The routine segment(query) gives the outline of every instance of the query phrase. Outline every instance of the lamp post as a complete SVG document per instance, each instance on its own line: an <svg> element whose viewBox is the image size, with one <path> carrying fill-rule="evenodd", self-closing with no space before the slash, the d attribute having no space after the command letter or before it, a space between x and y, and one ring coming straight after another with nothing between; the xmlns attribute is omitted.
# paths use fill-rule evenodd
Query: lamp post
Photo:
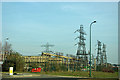
<svg viewBox="0 0 120 80"><path fill-rule="evenodd" d="M93 21L90 25L90 70L89 77L91 77L91 27L93 23L96 23L96 21Z"/></svg>

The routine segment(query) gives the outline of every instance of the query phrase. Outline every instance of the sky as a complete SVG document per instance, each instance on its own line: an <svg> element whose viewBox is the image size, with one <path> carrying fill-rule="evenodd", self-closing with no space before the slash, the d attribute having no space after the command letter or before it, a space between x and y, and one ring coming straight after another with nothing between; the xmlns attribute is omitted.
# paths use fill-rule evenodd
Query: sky
<svg viewBox="0 0 120 80"><path fill-rule="evenodd" d="M84 31L86 32L86 50L88 53L89 47L89 41L90 23L94 21L95 20L98 22L92 25L92 52L96 57L97 40L99 40L103 43L106 44L107 50L107 52L108 62L113 63L118 63L118 3L116 2L3 2L2 5L2 39L4 43L6 37L10 38L9 39L9 43L13 44L12 45L12 49L22 54L23 55L37 55L46 49L40 46L48 42L53 45L56 45L54 46L49 49L55 52L63 52L65 56L65 54L71 54L76 55L77 46L73 46L78 42L78 40L74 40L79 34L73 32L80 28L81 23L84 27Z"/></svg>
<svg viewBox="0 0 120 80"><path fill-rule="evenodd" d="M2 0L2 2L119 2L119 0Z"/></svg>

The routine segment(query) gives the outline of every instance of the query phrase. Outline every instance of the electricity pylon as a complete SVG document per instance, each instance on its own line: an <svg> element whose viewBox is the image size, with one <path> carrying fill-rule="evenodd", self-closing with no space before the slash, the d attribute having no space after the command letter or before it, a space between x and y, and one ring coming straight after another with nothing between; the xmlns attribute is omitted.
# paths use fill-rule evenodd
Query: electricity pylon
<svg viewBox="0 0 120 80"><path fill-rule="evenodd" d="M79 36L75 38L76 39L74 40L79 39L79 42L76 44L74 45L78 45L77 54L75 55L79 56L80 54L82 65L83 63L83 67L86 66L87 66L88 57L86 56L89 54L86 53L85 40L86 40L85 37L86 34L83 29L83 25L80 25L80 29L78 29L73 33L79 32L80 35Z"/></svg>
<svg viewBox="0 0 120 80"><path fill-rule="evenodd" d="M103 52L102 50L103 54L103 62L107 67L107 57L106 50L106 46L103 42L103 47L102 48Z"/></svg>
<svg viewBox="0 0 120 80"><path fill-rule="evenodd" d="M97 51L98 49L97 54L97 65L103 65L103 64L107 65L107 59L106 50L106 46L103 42L103 47L100 41L98 41L98 46Z"/></svg>
<svg viewBox="0 0 120 80"><path fill-rule="evenodd" d="M48 53L53 52L49 50L49 47L53 47L55 45L50 45L47 41L46 45L41 45L41 47L45 47L47 49L44 51Z"/></svg>
<svg viewBox="0 0 120 80"><path fill-rule="evenodd" d="M100 41L98 40L97 39L98 44L97 47L98 45L97 52L97 58L96 56L97 61L97 65L101 64L100 65L102 64L102 59L101 61L102 57L101 54L102 54L101 50L101 46L102 46Z"/></svg>

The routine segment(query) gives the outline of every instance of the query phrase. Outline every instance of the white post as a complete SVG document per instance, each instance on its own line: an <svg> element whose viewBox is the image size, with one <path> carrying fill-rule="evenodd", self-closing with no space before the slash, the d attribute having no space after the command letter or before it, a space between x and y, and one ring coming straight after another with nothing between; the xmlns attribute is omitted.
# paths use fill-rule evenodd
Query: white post
<svg viewBox="0 0 120 80"><path fill-rule="evenodd" d="M10 67L9 70L9 75L13 75L13 67Z"/></svg>

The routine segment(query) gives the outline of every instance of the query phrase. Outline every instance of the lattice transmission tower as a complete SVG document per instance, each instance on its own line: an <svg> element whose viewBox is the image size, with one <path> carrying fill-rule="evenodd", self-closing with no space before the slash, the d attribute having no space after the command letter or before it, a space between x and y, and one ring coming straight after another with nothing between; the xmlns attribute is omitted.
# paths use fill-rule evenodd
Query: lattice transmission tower
<svg viewBox="0 0 120 80"><path fill-rule="evenodd" d="M97 55L96 59L97 61L97 65L101 65L102 61L101 58L102 60L102 55L101 57L102 53L102 50L101 52L102 48L101 46L102 46L100 41L98 39L97 42L98 43L97 46L98 46L97 51Z"/></svg>
<svg viewBox="0 0 120 80"><path fill-rule="evenodd" d="M88 59L87 55L89 54L86 53L85 40L86 40L85 37L86 34L84 30L83 29L83 25L80 25L80 29L76 30L74 33L78 32L79 34L79 36L75 38L76 39L74 40L79 39L78 43L74 45L78 45L77 54L76 55L81 57L81 64L82 62L83 66L87 66Z"/></svg>
<svg viewBox="0 0 120 80"><path fill-rule="evenodd" d="M47 41L46 45L41 45L41 47L45 47L46 49L44 52L48 53L53 52L49 50L49 47L53 47L55 45L50 45Z"/></svg>
<svg viewBox="0 0 120 80"><path fill-rule="evenodd" d="M103 54L103 62L107 67L107 57L106 50L106 46L103 42L103 47L102 48L103 52L102 50Z"/></svg>
<svg viewBox="0 0 120 80"><path fill-rule="evenodd" d="M99 40L98 42L97 55L97 59L96 57L97 61L97 65L103 65L103 64L107 65L107 59L106 50L106 46L103 42L103 46Z"/></svg>

